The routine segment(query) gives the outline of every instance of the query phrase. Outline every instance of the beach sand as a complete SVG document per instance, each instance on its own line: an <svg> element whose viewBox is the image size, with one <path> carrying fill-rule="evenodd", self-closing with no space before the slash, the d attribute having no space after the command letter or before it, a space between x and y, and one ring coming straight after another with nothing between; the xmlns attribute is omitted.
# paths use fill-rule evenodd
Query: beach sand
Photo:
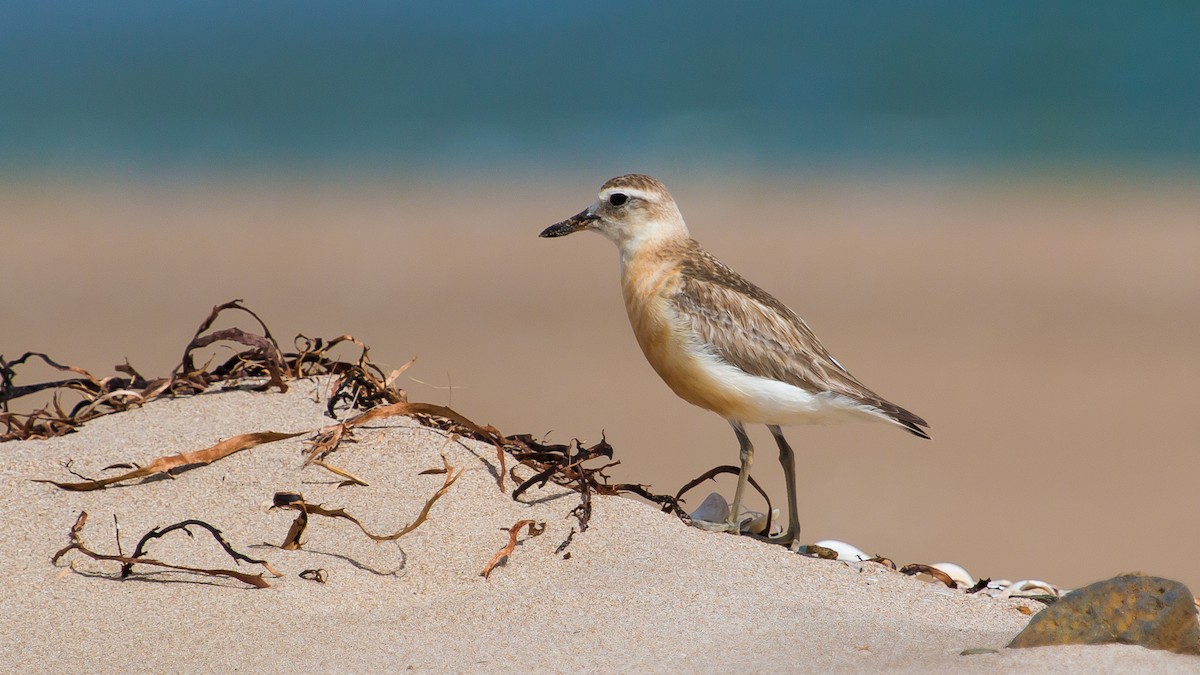
<svg viewBox="0 0 1200 675"><path fill-rule="evenodd" d="M871 388L931 421L933 441L922 441L885 425L839 425L788 430L796 453L804 540L839 539L901 563L955 561L980 578L1039 578L1069 588L1136 569L1200 587L1195 476L1200 475L1200 417L1193 410L1200 373L1200 227L1200 187L1194 182L1124 182L1114 179L1006 182L935 178L737 181L665 176L694 234L711 251L803 315L834 355ZM243 297L286 345L297 332L328 337L351 332L372 346L371 357L392 368L419 356L403 382L413 400L445 404L505 432L595 442L604 432L622 462L613 477L670 492L714 465L737 463L737 444L725 421L676 399L643 361L623 314L613 245L593 235L540 241L540 229L585 207L607 175L431 184L404 180L194 183L10 182L0 189L5 264L0 268L0 352L9 358L33 349L104 375L127 357L144 375L166 375L211 306ZM784 490L768 432L755 427L756 475L780 505ZM64 506L49 530L56 548L74 514ZM35 511L64 499L40 486ZM55 374L30 368L23 383ZM50 551L36 548L36 570ZM227 432L201 427L205 439Z"/></svg>
<svg viewBox="0 0 1200 675"><path fill-rule="evenodd" d="M88 476L115 462L146 462L161 454L198 449L237 434L258 431L299 431L323 426L323 386L312 380L294 383L288 394L229 391L151 403L141 409L102 418L63 438L5 444L0 476L1 557L7 574L0 607L5 669L23 672L117 672L535 671L900 671L1195 672L1196 658L1124 646L1006 650L1003 646L1029 619L1018 608L1040 606L1029 600L998 600L920 581L871 563L856 565L802 557L750 539L697 531L637 500L598 497L589 529L572 540L569 560L555 550L577 522L569 514L579 498L558 488L531 492L532 505L518 504L496 486L494 449L485 443L457 443L406 418L392 418L357 429L358 442L346 444L329 460L369 482L369 487L337 487L334 476L317 467L302 468L303 437L256 447L167 479L82 493L30 481L34 478L72 479L63 465ZM82 537L93 550L115 554L113 515L118 517L126 554L143 531L193 517L219 527L235 550L266 560L284 575L258 590L237 582L139 566L130 580L116 580L116 563L97 563L73 551L55 568L48 557L67 543L67 532L82 509L90 514ZM418 473L442 465L441 456L464 471L418 529L395 543L373 543L347 522L313 518L301 551L283 551L263 544L280 542L294 514L264 509L276 490L302 491L309 502L348 510L377 532L394 530L411 521L445 477ZM232 568L232 564L200 530L194 540L177 533L151 544L151 558L188 565ZM546 523L541 536L523 538L508 560L485 580L479 572L509 537L504 530L524 518ZM300 571L324 568L326 583L300 579ZM964 649L995 648L1000 652L959 656Z"/></svg>

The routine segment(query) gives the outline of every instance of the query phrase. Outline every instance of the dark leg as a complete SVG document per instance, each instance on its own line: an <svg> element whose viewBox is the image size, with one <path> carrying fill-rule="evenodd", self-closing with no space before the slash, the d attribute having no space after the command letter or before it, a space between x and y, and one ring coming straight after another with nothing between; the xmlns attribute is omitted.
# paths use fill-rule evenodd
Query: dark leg
<svg viewBox="0 0 1200 675"><path fill-rule="evenodd" d="M800 527L798 519L797 490L796 485L794 452L785 439L779 426L775 425L767 425L776 441L780 451L779 459L784 472L787 489L789 520L788 529L785 536L791 550L796 551L800 545L799 539Z"/></svg>
<svg viewBox="0 0 1200 675"><path fill-rule="evenodd" d="M753 456L753 447L746 433L742 423L734 420L729 420L740 445L740 458L741 466L734 498L727 523L731 532L740 533L740 513L741 505L750 472Z"/></svg>

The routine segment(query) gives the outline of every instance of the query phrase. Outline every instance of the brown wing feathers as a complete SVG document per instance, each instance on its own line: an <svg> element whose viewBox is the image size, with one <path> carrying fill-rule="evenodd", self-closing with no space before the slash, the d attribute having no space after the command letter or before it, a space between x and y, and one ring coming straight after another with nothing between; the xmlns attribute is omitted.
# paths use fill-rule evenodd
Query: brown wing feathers
<svg viewBox="0 0 1200 675"><path fill-rule="evenodd" d="M876 409L914 434L926 438L928 434L920 427L929 427L922 418L880 397L856 379L832 357L805 323L792 311L776 299L748 281L700 248L694 240L689 240L681 254L681 274L678 289L671 299L679 311L691 319L693 327L704 341L713 347L720 358L749 374L781 381L813 392L830 391Z"/></svg>

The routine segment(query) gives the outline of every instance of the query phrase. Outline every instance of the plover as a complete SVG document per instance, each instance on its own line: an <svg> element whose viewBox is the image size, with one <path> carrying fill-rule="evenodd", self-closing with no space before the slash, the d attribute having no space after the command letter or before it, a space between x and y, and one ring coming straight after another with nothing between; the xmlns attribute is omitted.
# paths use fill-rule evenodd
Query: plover
<svg viewBox="0 0 1200 675"><path fill-rule="evenodd" d="M743 425L751 423L766 424L776 441L787 487L789 523L782 540L795 551L799 545L794 453L779 427L841 419L875 419L895 424L920 437L928 438L926 421L869 390L832 357L804 321L779 300L749 282L700 247L690 235L679 209L664 184L651 176L632 174L613 178L603 185L595 202L585 210L540 232L542 237L558 237L584 230L596 231L614 242L619 248L623 297L636 338L649 363L675 394L690 403L719 414L729 422L740 444L740 471L726 530L740 532L740 508L753 460L753 448Z"/></svg>

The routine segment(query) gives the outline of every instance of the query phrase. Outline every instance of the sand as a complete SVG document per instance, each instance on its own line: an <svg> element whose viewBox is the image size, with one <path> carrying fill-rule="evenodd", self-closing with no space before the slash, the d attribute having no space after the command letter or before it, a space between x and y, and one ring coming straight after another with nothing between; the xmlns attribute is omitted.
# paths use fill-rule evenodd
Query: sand
<svg viewBox="0 0 1200 675"><path fill-rule="evenodd" d="M141 409L100 419L66 438L5 444L0 476L0 559L5 560L5 591L0 596L5 667L24 672L204 672L435 671L814 671L818 670L1156 672L1195 671L1198 659L1124 646L1006 650L1001 648L1028 620L1018 607L1039 607L1029 600L997 600L920 581L869 563L858 565L802 557L746 538L697 531L641 502L623 498L599 498L589 530L574 537L568 560L554 551L572 528L575 496L553 488L531 494L533 505L515 503L495 485L493 447L471 441L461 445L401 417L359 430L359 443L345 445L334 456L338 465L367 480L369 487L339 487L320 467L302 468L302 438L260 446L169 479L79 494L29 480L35 478L71 479L63 465L96 476L105 465L200 448L240 432L306 430L324 425L320 384L304 380L286 394L228 391L150 404ZM81 509L91 514L83 537L95 550L114 552L113 515L118 516L125 550L149 527L197 517L221 528L235 549L267 560L284 575L255 590L235 581L141 568L133 579L117 580L114 563L98 563L72 551L58 568L49 562ZM346 522L314 519L303 550L287 552L262 544L281 541L292 514L262 508L276 490L302 491L309 501L347 509L376 531L394 530L411 520L444 478L418 472L441 465L440 455L465 471L416 531L395 543L373 543ZM177 534L153 545L153 556L183 564L231 566L205 536L190 540ZM523 518L546 523L544 534L523 540L508 561L484 580L479 571L508 538L505 529ZM326 584L301 579L296 575L312 567L327 570ZM1000 653L959 656L967 648L996 648Z"/></svg>

